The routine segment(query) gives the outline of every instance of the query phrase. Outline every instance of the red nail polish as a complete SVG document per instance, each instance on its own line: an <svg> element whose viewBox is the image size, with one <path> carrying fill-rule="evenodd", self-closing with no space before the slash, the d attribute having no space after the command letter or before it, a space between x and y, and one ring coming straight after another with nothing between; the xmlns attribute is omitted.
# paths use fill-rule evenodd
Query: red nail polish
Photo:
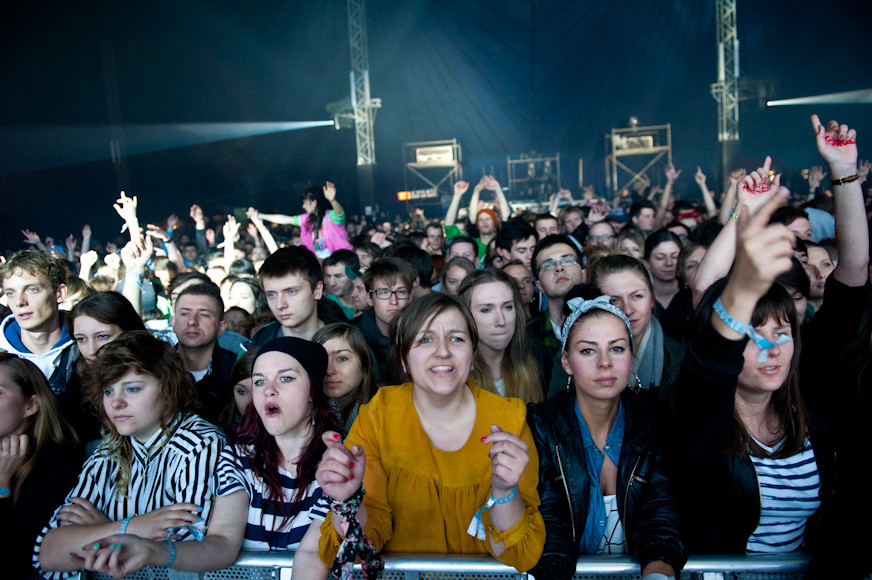
<svg viewBox="0 0 872 580"><path fill-rule="evenodd" d="M348 482L348 478L344 478L344 482Z"/></svg>
<svg viewBox="0 0 872 580"><path fill-rule="evenodd" d="M486 436L481 438L481 442L484 443L486 441L487 437Z"/></svg>
<svg viewBox="0 0 872 580"><path fill-rule="evenodd" d="M354 462L350 462L349 464L349 468L353 468L355 464Z"/></svg>
<svg viewBox="0 0 872 580"><path fill-rule="evenodd" d="M339 440L340 439L340 435L338 433L334 433L333 437L335 440Z"/></svg>
<svg viewBox="0 0 872 580"><path fill-rule="evenodd" d="M350 478L351 479L353 480L354 479L354 475L352 474Z"/></svg>

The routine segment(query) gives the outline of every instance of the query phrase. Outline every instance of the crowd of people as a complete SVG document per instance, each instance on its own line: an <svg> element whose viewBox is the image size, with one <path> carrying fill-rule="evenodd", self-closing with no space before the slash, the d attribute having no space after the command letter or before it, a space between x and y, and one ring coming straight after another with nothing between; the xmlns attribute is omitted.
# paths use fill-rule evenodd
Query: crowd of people
<svg viewBox="0 0 872 580"><path fill-rule="evenodd" d="M347 215L331 182L304 191L300 215L266 214L249 207L246 228L232 215L213 222L194 204L188 225L173 214L161 225L138 223L138 199L122 193L115 205L130 240L99 243L87 225L61 247L25 229L27 248L5 258L0 268L4 317L0 329L0 502L5 563L14 578L66 578L85 568L120 577L148 565L198 572L227 568L244 550L294 550L293 578L345 578L359 561L370 579L382 572L381 552L487 554L540 580L572 578L579 555L628 553L646 580L677 579L689 555L811 553L810 577L864 578L872 569L861 551L870 535L861 528L871 510L861 497L870 474L868 422L872 417L869 235L863 184L872 164L859 161L854 129L812 117L815 146L829 170L831 189L822 188L823 168L811 170L809 192L789 193L767 159L759 169L731 173L723 195L712 191L699 168L694 177L703 203L675 199L674 186L682 171L667 165L662 191L639 178L632 194L607 201L587 187L578 201L562 189L540 213L514 211L494 176L485 176L472 189L466 213L460 208L471 184L459 181L444 219L426 220L418 209L406 221L373 223Z"/></svg>

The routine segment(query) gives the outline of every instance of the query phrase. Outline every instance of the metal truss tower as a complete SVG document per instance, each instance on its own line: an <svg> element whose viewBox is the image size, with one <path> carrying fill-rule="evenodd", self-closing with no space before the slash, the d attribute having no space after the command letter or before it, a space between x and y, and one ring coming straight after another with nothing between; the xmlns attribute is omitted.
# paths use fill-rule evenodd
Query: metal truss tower
<svg viewBox="0 0 872 580"><path fill-rule="evenodd" d="M711 93L718 104L718 138L721 160L721 176L725 179L733 167L738 151L739 139L739 75L739 42L737 37L736 16L736 0L715 0L718 56L718 82L711 84Z"/></svg>
<svg viewBox="0 0 872 580"><path fill-rule="evenodd" d="M376 110L381 107L380 99L370 97L369 68L366 27L365 0L348 0L349 43L352 69L350 75L352 113L356 132L357 162L360 189L359 198L363 205L374 205L373 170L376 162L373 129Z"/></svg>

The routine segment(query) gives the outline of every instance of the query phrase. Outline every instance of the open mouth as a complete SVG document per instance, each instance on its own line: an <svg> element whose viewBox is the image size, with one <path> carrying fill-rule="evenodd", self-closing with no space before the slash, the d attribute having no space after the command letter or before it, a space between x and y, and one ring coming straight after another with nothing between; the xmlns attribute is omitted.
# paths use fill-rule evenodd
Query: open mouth
<svg viewBox="0 0 872 580"><path fill-rule="evenodd" d="M280 409L277 405L273 404L267 404L265 407L265 413L267 417L274 417L280 414Z"/></svg>

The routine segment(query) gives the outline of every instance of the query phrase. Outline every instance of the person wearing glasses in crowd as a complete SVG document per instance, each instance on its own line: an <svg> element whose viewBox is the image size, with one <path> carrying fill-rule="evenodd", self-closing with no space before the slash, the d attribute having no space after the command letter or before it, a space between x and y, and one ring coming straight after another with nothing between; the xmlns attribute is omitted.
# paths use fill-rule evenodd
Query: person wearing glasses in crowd
<svg viewBox="0 0 872 580"><path fill-rule="evenodd" d="M375 262L362 276L368 295L369 302L372 307L351 322L360 330L375 358L377 369L377 377L381 381L385 376L388 351L390 347L390 334L389 330L391 322L402 309L410 302L412 285L418 274L411 265L398 258L384 258Z"/></svg>
<svg viewBox="0 0 872 580"><path fill-rule="evenodd" d="M531 265L538 289L547 296L547 310L538 313L528 324L528 333L532 343L540 346L546 350L548 360L553 360L561 351L560 329L563 321L563 311L564 298L571 288L582 281L582 270L579 260L579 255L575 245L566 235L556 234L547 236L538 242L533 252Z"/></svg>

